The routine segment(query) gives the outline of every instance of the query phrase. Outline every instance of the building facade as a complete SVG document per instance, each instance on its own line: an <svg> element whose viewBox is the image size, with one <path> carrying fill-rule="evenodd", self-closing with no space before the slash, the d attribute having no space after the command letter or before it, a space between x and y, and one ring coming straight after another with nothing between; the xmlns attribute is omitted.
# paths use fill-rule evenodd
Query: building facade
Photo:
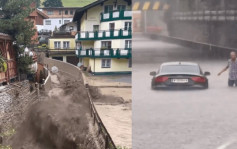
<svg viewBox="0 0 237 149"><path fill-rule="evenodd" d="M70 32L76 35L77 31L77 24L74 22L71 22L67 23L63 25L58 29L61 31Z"/></svg>
<svg viewBox="0 0 237 149"><path fill-rule="evenodd" d="M77 10L73 20L77 22L78 29L79 33L76 35L77 49L77 54L79 58L80 63L90 71L94 74L108 74L131 73L132 61L132 21L131 0L99 0L89 5Z"/></svg>
<svg viewBox="0 0 237 149"><path fill-rule="evenodd" d="M35 3L32 3L31 6L32 9L34 9L26 19L27 20L32 21L34 25L34 28L32 29L38 30L43 27L44 23L44 20L50 18L47 15L37 9ZM31 44L37 44L39 43L38 38L38 32L35 32L35 34L32 38L31 40L32 40Z"/></svg>
<svg viewBox="0 0 237 149"><path fill-rule="evenodd" d="M8 35L0 33L0 56L1 54L4 58L6 62L7 68L7 70L3 72L0 72L0 84L4 83L8 83L12 80L14 80L17 76L17 69L15 56L15 52L13 48L13 43L12 38Z"/></svg>
<svg viewBox="0 0 237 149"><path fill-rule="evenodd" d="M175 0L170 2L171 8L169 14L168 29L170 37L171 36L193 41L196 42L200 42L214 45L232 48L237 48L237 38L235 33L232 29L236 28L237 16L237 0L191 0L193 1L187 0Z"/></svg>
<svg viewBox="0 0 237 149"><path fill-rule="evenodd" d="M75 40L75 36L73 35L69 32L54 32L53 36L49 38L48 43L48 48L49 46L48 53L50 58L59 60L70 63L76 65L78 64L78 59L75 54L76 53L75 51L76 47Z"/></svg>
<svg viewBox="0 0 237 149"><path fill-rule="evenodd" d="M52 7L48 8L41 8L42 12L43 12L48 15L49 18L44 20L44 26L43 26L40 28L38 28L38 32L39 31L43 29L43 30L54 31L56 27L58 30L61 25L71 22L75 13L76 9L78 9L78 7Z"/></svg>

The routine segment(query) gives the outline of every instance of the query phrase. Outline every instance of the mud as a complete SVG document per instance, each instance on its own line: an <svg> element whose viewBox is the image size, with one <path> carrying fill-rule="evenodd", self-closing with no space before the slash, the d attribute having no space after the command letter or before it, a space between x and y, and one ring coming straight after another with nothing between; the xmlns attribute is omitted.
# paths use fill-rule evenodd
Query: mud
<svg viewBox="0 0 237 149"><path fill-rule="evenodd" d="M63 74L57 74L52 76L53 87L48 96L46 96L41 100L36 103L30 107L22 117L22 121L16 129L16 134L11 137L4 140L4 145L11 145L13 149L80 149L99 149L100 147L97 142L96 132L91 124L91 120L89 108L89 101L87 95L86 90L81 80L76 80L67 76Z"/></svg>
<svg viewBox="0 0 237 149"><path fill-rule="evenodd" d="M89 88L93 101L97 103L109 104L113 105L126 103L125 102L123 98L110 95L103 95L100 90L96 87L92 86L89 86Z"/></svg>

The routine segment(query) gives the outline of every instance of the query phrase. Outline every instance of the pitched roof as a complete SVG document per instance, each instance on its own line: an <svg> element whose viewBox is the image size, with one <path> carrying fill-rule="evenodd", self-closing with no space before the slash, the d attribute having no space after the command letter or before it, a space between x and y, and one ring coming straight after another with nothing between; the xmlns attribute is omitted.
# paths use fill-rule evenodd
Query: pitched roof
<svg viewBox="0 0 237 149"><path fill-rule="evenodd" d="M6 39L11 40L12 38L10 35L3 33L0 32L0 39Z"/></svg>

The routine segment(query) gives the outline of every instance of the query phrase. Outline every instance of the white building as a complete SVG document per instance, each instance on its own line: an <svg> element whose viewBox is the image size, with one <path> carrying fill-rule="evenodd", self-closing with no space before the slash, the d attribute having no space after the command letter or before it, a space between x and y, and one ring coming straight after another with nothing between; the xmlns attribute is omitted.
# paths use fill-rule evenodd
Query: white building
<svg viewBox="0 0 237 149"><path fill-rule="evenodd" d="M77 8L79 7L51 7L49 8L41 8L40 10L47 14L49 18L44 20L44 25L39 27L38 26L38 31L42 30L42 29L46 30L53 31L56 29L54 28L60 29L58 28L64 24L71 22L73 19L74 14Z"/></svg>

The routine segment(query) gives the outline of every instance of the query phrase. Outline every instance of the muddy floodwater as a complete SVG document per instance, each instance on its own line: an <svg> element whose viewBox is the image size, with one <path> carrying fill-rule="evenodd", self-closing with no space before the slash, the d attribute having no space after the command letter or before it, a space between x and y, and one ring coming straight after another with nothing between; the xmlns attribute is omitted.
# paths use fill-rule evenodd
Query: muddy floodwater
<svg viewBox="0 0 237 149"><path fill-rule="evenodd" d="M222 76L217 76L218 72L222 70L227 64L227 58L208 58L206 54L199 51L200 50L186 48L181 46L148 39L141 39L134 37L133 58L133 115L133 148L138 149L142 149L146 148L153 149L198 149L202 148L209 149L217 149L229 142L228 149L235 149L234 145L237 141L237 95L236 88L230 88L227 86L228 72L224 72ZM199 63L203 70L211 72L211 76L208 77L209 81L209 89L205 90L151 90L151 76L149 76L149 71L157 71L161 63L170 61L189 61Z"/></svg>

